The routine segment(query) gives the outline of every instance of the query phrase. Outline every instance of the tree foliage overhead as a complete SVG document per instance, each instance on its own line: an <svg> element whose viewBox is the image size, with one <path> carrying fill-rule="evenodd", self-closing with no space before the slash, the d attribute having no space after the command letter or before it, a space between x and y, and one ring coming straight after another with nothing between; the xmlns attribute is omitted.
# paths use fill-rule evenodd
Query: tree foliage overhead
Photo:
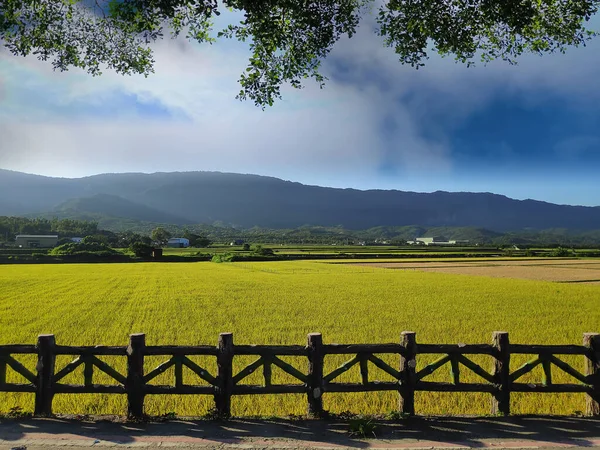
<svg viewBox="0 0 600 450"><path fill-rule="evenodd" d="M104 67L122 74L149 74L153 72L153 59L150 44L163 37L166 29L174 38L184 34L189 39L201 42L212 42L217 38L232 38L249 42L251 53L246 71L241 75L238 99L249 99L259 106L272 105L284 83L300 89L306 79L312 78L322 85L325 79L319 70L322 61L341 37L354 35L361 20L376 7L377 32L386 45L394 49L401 62L418 68L423 65L431 49L443 55L454 55L458 61L471 65L477 58L485 62L499 58L512 63L524 52L547 53L566 50L568 46L582 45L596 34L586 28L586 23L597 11L600 0L385 0L381 2L373 0L1 0L0 5L0 40L14 55L36 54L41 60L50 60L55 69L66 70L71 67L80 67L97 76ZM213 33L213 21L225 8L242 13L243 19Z"/></svg>

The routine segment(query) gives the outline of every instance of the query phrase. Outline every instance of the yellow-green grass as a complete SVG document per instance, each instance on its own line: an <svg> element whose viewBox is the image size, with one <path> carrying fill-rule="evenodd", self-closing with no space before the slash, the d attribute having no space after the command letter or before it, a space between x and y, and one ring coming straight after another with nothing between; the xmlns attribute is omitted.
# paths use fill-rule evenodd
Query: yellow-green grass
<svg viewBox="0 0 600 450"><path fill-rule="evenodd" d="M148 344L216 344L219 332L232 331L237 344L304 344L308 332L322 332L325 343L373 343L398 342L401 330L416 330L419 343L489 343L493 330L509 330L512 343L581 343L583 332L600 331L599 287L594 286L405 271L328 264L320 262L275 262L271 263L160 263L65 265L0 265L0 343L34 343L38 334L55 333L58 344L89 345L127 345L129 333L146 332ZM490 394L455 394L417 393L416 411L421 414L488 414ZM233 397L234 415L283 415L305 413L306 398L302 395ZM584 409L583 394L513 394L513 411L519 413L570 414ZM325 408L335 412L385 413L396 408L397 394L389 393L325 394ZM59 413L125 413L125 397L118 395L56 395L53 409ZM180 415L201 415L214 406L209 396L147 396L147 413L175 412ZM17 405L32 410L32 394L0 394L0 412ZM332 370L349 357L326 357L326 370ZM449 367L445 366L428 379L449 381ZM214 358L196 357L195 361L215 373ZM103 357L122 372L126 371L124 358ZM359 381L358 366L341 377L338 381ZM235 357L235 371L253 361L254 357ZM294 382L273 368L273 383ZM83 383L81 369L70 375L63 382ZM306 371L306 358L282 358ZM169 358L147 357L146 371ZM553 382L575 382L555 368ZM461 382L483 381L462 368ZM522 382L541 381L540 366ZM172 369L156 380L157 385L172 382ZM583 356L563 358L583 370ZM371 379L391 380L372 366ZM487 369L492 363L489 357L472 357ZM35 357L16 356L33 370ZM438 357L418 356L419 368ZM261 383L260 372L248 377L248 383ZM73 357L59 357L57 367L62 368ZM513 357L511 366L516 369L526 358ZM192 373L185 372L185 383L197 383ZM97 383L110 383L100 372L93 380ZM391 354L384 359L395 366L398 359ZM9 381L24 381L9 370Z"/></svg>

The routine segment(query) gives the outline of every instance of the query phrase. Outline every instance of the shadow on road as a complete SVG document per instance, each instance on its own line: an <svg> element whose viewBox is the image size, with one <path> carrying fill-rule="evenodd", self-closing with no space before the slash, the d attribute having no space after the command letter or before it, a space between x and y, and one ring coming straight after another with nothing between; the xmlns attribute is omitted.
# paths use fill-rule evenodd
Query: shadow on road
<svg viewBox="0 0 600 450"><path fill-rule="evenodd" d="M90 439L125 444L141 440L193 442L197 440L213 442L217 444L232 444L262 441L300 441L309 446L313 442L328 443L347 447L366 448L373 441L349 434L348 422L317 420L260 420L238 419L228 421L178 420L156 423L120 423L108 421L81 421L56 418L52 419L0 420L0 440L13 441L24 439ZM447 443L457 443L472 447L485 446L484 441L495 440L535 441L541 444L567 444L581 446L596 446L600 437L600 420L592 418L515 416L506 418L490 417L467 418L461 417L444 418L440 417L430 418L418 417L395 422L379 421L375 433L378 440L411 442L424 441Z"/></svg>

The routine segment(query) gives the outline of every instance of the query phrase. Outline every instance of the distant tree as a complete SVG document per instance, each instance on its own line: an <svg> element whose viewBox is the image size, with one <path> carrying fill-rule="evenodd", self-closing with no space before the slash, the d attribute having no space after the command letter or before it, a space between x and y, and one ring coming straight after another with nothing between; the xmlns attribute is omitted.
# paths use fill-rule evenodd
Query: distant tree
<svg viewBox="0 0 600 450"><path fill-rule="evenodd" d="M558 246L551 254L551 256L556 257L563 257L576 256L576 252L572 249L565 248Z"/></svg>
<svg viewBox="0 0 600 450"><path fill-rule="evenodd" d="M1 217L0 220L0 242L12 242L14 236L12 234L10 229L7 225L2 222Z"/></svg>
<svg viewBox="0 0 600 450"><path fill-rule="evenodd" d="M95 75L100 74L102 66L123 74L139 73L147 76L153 72L154 61L149 44L163 37L166 28L174 38L184 32L189 40L212 42L217 38L235 39L249 42L250 54L247 68L240 77L241 90L237 98L253 100L259 106L271 105L280 95L280 86L287 84L299 89L310 77L322 85L326 79L320 72L320 65L341 37L354 35L359 24L374 7L373 0L125 0L1 0L0 5L0 44L16 55L36 54L40 60L51 60L55 69L66 70L71 67L80 67ZM501 59L512 62L525 51L540 54L565 51L566 47L583 45L595 34L587 29L585 22L598 11L598 0L425 0L415 1L387 0L378 5L376 32L387 46L393 48L402 63L419 68L428 59L431 48L443 55L452 55L460 62L470 64L477 59L487 61ZM229 24L214 36L211 32L214 20L225 7L244 15L241 21Z"/></svg>
<svg viewBox="0 0 600 450"><path fill-rule="evenodd" d="M171 237L172 236L170 232L168 232L165 228L161 227L156 227L158 228L153 229L151 235L152 240L156 242L158 245L162 246L166 245L168 241Z"/></svg>
<svg viewBox="0 0 600 450"><path fill-rule="evenodd" d="M250 249L250 244L246 243L244 245L243 243L242 250L245 251L249 251Z"/></svg>
<svg viewBox="0 0 600 450"><path fill-rule="evenodd" d="M183 232L183 237L189 240L191 247L197 247L201 248L208 247L212 242L206 237L202 235L196 234L187 230Z"/></svg>
<svg viewBox="0 0 600 450"><path fill-rule="evenodd" d="M32 219L32 220L21 224L20 229L20 233L27 234L47 234L51 232L52 228L51 224L47 220L41 219Z"/></svg>
<svg viewBox="0 0 600 450"><path fill-rule="evenodd" d="M28 218L0 216L0 236L12 243L16 234L58 234L61 238L70 237L80 237L104 233L108 234L111 232L99 231L97 222L92 222L68 219L54 219L50 220L42 218L36 218L32 219Z"/></svg>
<svg viewBox="0 0 600 450"><path fill-rule="evenodd" d="M109 245L109 240L106 235L98 234L93 234L95 235L86 236L80 241L84 244L96 244Z"/></svg>
<svg viewBox="0 0 600 450"><path fill-rule="evenodd" d="M55 255L75 255L94 254L98 256L111 256L117 254L117 251L111 248L108 245L92 240L87 241L83 240L80 243L70 242L59 246L52 249L48 254Z"/></svg>
<svg viewBox="0 0 600 450"><path fill-rule="evenodd" d="M263 245L256 245L256 246L253 251L254 254L261 256L272 256L274 255L274 251L270 248L265 248L261 246Z"/></svg>
<svg viewBox="0 0 600 450"><path fill-rule="evenodd" d="M117 233L117 243L115 246L119 248L126 248L130 247L133 243L138 242L143 243L147 245L152 245L152 240L149 236L136 233L129 231L125 231L127 232Z"/></svg>
<svg viewBox="0 0 600 450"><path fill-rule="evenodd" d="M147 258L151 257L154 249L153 246L146 244L142 242L137 241L130 244L129 250L136 256L142 258Z"/></svg>
<svg viewBox="0 0 600 450"><path fill-rule="evenodd" d="M203 236L199 236L195 241L195 247L204 248L209 247L211 244L212 243L207 237Z"/></svg>
<svg viewBox="0 0 600 450"><path fill-rule="evenodd" d="M70 237L81 237L98 234L100 231L98 228L98 223L91 221L85 221L70 219L53 219L50 223L52 230L63 236Z"/></svg>

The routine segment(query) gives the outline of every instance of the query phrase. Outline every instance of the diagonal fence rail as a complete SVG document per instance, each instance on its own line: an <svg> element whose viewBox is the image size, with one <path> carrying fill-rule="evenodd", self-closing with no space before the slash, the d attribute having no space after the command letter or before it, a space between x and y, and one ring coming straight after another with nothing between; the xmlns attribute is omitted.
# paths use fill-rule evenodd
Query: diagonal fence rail
<svg viewBox="0 0 600 450"><path fill-rule="evenodd" d="M220 333L218 346L146 346L144 334L132 334L128 346L92 346L82 347L57 345L54 335L39 335L37 345L0 345L0 392L27 392L35 394L35 415L51 415L54 394L98 393L127 395L128 413L129 418L143 418L146 395L168 394L209 395L214 397L216 414L228 418L231 414L231 397L236 395L279 394L306 394L308 416L319 417L324 416L323 397L326 393L398 391L398 412L407 415L415 415L415 392L479 392L492 394L491 414L510 414L511 392L554 393L584 393L586 398L586 415L600 416L600 333L585 333L582 345L534 345L510 344L507 332L493 332L492 344L417 344L415 332L402 332L400 342L387 344L323 344L321 333L309 333L307 345L234 345L232 333ZM334 370L325 373L324 359L330 355L346 355L349 359ZM562 359L563 355L581 355L584 360L585 373L580 372ZM215 358L217 370L213 373L192 360L195 355ZM126 373L122 373L101 359L106 356L126 358ZM277 367L295 381L288 384L273 384L272 367ZM428 381L427 377L450 365L450 382ZM543 367L540 383L523 383L521 378L539 366ZM360 370L360 383L339 382L340 377L354 367ZM532 355L529 361L511 372L510 364L511 355ZM83 366L83 384L66 384L63 379ZM307 361L306 372L281 359L287 356L304 357ZM255 356L255 361L234 373L234 357ZM36 371L31 371L18 359L20 355L37 355ZM471 355L487 355L491 361L491 372L472 360ZM155 384L157 377L171 369L174 373L173 383L166 385ZM417 370L418 355L440 355L438 359ZM572 379L572 383L553 383L553 373L556 369L564 372ZM374 366L394 381L374 381L369 370ZM184 367L205 384L185 384L183 374ZM165 361L148 371L145 365L146 357L164 357ZM115 384L96 384L92 381L97 370L103 373ZM263 384L245 384L245 380L261 369ZM7 382L7 367L19 375L23 383ZM57 367L56 358L62 355L74 356L73 360L62 367ZM381 358L382 354L397 355L398 366L393 366ZM474 373L478 382L462 382L460 376L466 372Z"/></svg>

